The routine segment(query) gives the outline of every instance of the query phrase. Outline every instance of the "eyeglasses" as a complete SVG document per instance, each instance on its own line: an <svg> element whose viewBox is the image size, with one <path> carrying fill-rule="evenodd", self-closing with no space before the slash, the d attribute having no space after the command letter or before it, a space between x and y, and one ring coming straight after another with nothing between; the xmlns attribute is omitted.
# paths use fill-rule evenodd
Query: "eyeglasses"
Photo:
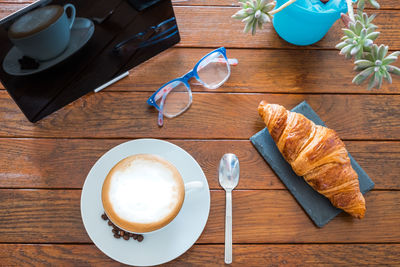
<svg viewBox="0 0 400 267"><path fill-rule="evenodd" d="M114 46L113 51L115 53L119 53L125 49L131 50L132 49L143 48L160 42L169 38L178 33L175 17L172 17L168 19L158 24L159 25L152 26L145 30L136 34L121 42Z"/></svg>
<svg viewBox="0 0 400 267"><path fill-rule="evenodd" d="M209 89L215 89L221 86L230 76L230 65L237 65L237 59L228 59L226 55L226 49L222 47L207 54L197 63L193 69L181 77L168 82L159 88L147 101L148 104L155 107L159 111L158 120L158 125L163 126L163 116L170 118L176 117L186 111L190 106L192 102L192 94L188 80L194 77L205 87Z"/></svg>

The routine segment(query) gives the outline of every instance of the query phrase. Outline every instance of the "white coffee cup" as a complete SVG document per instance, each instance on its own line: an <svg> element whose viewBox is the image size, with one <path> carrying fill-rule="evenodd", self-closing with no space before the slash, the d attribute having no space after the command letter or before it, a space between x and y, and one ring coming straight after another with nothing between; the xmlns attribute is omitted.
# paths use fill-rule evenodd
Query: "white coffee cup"
<svg viewBox="0 0 400 267"><path fill-rule="evenodd" d="M10 27L8 34L10 40L24 55L43 61L54 58L63 52L68 46L70 38L70 34L75 18L76 13L75 8L72 4L67 4L63 6L55 5L50 5L36 9L25 14L18 18ZM68 18L66 12L70 8L71 15Z"/></svg>
<svg viewBox="0 0 400 267"><path fill-rule="evenodd" d="M139 234L147 233L157 231L168 225L179 213L182 207L184 201L185 195L203 187L203 183L198 181L184 183L182 177L176 167L171 163L157 155L149 154L137 154L126 158L120 161L112 168L103 182L102 193L102 199L103 207L110 221L119 228L127 232Z"/></svg>

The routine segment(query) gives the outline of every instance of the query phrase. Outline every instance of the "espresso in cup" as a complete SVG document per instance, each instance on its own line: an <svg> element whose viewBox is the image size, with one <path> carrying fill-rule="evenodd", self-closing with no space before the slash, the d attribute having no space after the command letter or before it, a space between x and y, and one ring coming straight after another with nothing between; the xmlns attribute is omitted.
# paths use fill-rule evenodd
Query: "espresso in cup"
<svg viewBox="0 0 400 267"><path fill-rule="evenodd" d="M158 156L150 154L137 154L126 158L117 163L107 175L102 188L102 201L105 212L110 220L117 226L126 231L134 233L143 233L155 231L165 226L175 218L182 207L185 196L185 188L182 177L174 165L162 158Z"/></svg>
<svg viewBox="0 0 400 267"><path fill-rule="evenodd" d="M19 17L10 27L8 33L9 38L14 45L25 55L40 60L48 60L57 56L63 52L68 45L70 38L70 30L72 27L75 17L75 7L71 4L67 4L64 6L54 5L50 5L33 10ZM71 16L68 18L66 14L67 9L71 9Z"/></svg>

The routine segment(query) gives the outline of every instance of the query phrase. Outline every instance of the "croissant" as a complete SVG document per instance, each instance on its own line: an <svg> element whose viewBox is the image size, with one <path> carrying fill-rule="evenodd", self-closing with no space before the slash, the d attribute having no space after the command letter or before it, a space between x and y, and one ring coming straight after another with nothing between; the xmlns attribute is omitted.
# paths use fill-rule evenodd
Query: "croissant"
<svg viewBox="0 0 400 267"><path fill-rule="evenodd" d="M322 126L316 125L310 120L298 113L288 111L282 106L275 104L271 104L261 101L258 108L259 113L266 125L270 134L284 158L291 166L296 174L303 177L308 184L315 190L329 199L334 206L343 210L353 216L360 219L364 217L365 211L365 200L359 189L358 175L353 169L351 165L349 156L344 144L337 135L335 131Z"/></svg>

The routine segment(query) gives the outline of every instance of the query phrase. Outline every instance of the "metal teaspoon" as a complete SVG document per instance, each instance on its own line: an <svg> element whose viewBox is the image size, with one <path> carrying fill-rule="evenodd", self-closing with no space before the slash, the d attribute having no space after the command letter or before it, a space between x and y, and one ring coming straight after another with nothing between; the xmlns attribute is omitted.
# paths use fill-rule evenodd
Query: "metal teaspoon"
<svg viewBox="0 0 400 267"><path fill-rule="evenodd" d="M225 230L225 263L228 264L232 263L232 191L237 185L239 181L239 174L240 170L239 165L239 160L235 154L228 153L223 156L220 161L219 172L219 182L226 192L226 207Z"/></svg>

